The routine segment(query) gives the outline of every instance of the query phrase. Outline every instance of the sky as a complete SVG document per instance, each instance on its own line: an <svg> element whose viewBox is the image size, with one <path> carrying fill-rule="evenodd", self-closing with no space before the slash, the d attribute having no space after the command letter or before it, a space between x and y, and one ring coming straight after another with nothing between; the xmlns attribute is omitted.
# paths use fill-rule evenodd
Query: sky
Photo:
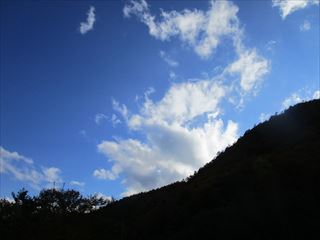
<svg viewBox="0 0 320 240"><path fill-rule="evenodd" d="M103 196L112 196L117 199L185 179L238 139L246 130L297 103L320 97L319 84L319 0L283 1L279 0L249 1L78 1L15 1L3 0L1 4L1 86L0 198L7 198L23 187L36 195L41 189L54 187L78 190L85 195L96 194Z"/></svg>

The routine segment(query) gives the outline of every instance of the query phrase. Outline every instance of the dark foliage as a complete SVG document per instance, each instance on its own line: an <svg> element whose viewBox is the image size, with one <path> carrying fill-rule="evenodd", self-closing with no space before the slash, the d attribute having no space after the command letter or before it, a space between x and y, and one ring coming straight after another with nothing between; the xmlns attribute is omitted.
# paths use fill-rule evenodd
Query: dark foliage
<svg viewBox="0 0 320 240"><path fill-rule="evenodd" d="M233 146L229 147L216 158L185 181L172 184L156 190L139 194L118 201L85 215L78 201L80 197L75 193L71 192L61 200L60 193L40 193L39 197L44 199L45 205L39 200L32 199L22 191L15 195L15 204L1 201L1 221L0 226L2 239L149 239L237 239L242 237L246 239L320 239L320 99L297 105L246 132Z"/></svg>
<svg viewBox="0 0 320 240"><path fill-rule="evenodd" d="M83 197L79 192L74 190L52 189L46 189L41 191L38 196L30 197L26 189L22 189L16 193L12 193L13 203L3 199L0 200L0 217L1 237L19 239L23 237L34 238L42 237L50 239L51 238L43 235L43 231L51 229L51 227L61 223L67 219L74 218L95 211L111 202L95 195L87 197Z"/></svg>

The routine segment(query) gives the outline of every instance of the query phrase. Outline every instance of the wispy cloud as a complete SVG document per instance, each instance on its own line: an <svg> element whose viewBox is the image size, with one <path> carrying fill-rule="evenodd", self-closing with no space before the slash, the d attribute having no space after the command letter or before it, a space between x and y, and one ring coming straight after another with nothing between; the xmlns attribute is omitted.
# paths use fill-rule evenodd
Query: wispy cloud
<svg viewBox="0 0 320 240"><path fill-rule="evenodd" d="M82 22L81 21L79 30L81 34L86 34L87 32L92 30L95 22L96 21L95 16L95 7L91 6L87 14L87 17L86 22Z"/></svg>
<svg viewBox="0 0 320 240"><path fill-rule="evenodd" d="M291 106L304 101L308 101L314 99L319 99L320 97L320 90L317 90L313 92L309 90L302 89L298 91L293 93L285 99L284 100L282 103L281 111L282 110L284 110Z"/></svg>
<svg viewBox="0 0 320 240"><path fill-rule="evenodd" d="M81 182L73 180L74 181L70 181L69 184L72 186L80 187L84 187L85 185L85 183L83 182Z"/></svg>
<svg viewBox="0 0 320 240"><path fill-rule="evenodd" d="M0 147L0 154L1 152L0 157L3 159L8 159L12 161L14 160L15 161L22 161L26 163L27 164L33 164L33 160L24 156L21 155L16 152L12 152L8 151L2 147Z"/></svg>
<svg viewBox="0 0 320 240"><path fill-rule="evenodd" d="M93 175L95 177L99 179L110 180L115 180L118 176L119 171L116 170L116 166L115 165L111 171L104 169L103 168L94 170Z"/></svg>
<svg viewBox="0 0 320 240"><path fill-rule="evenodd" d="M105 121L107 121L111 123L113 127L117 127L115 126L121 123L121 121L117 116L116 114L112 114L111 117L109 117L102 113L99 113L95 115L94 120L97 125L99 125L103 123Z"/></svg>
<svg viewBox="0 0 320 240"><path fill-rule="evenodd" d="M237 15L238 7L230 1L211 1L207 11L186 9L180 12L174 10L169 12L162 10L160 20L156 21L157 17L152 14L146 1L143 0L139 1L132 1L124 7L123 12L125 17L129 18L133 15L137 16L139 20L148 26L150 35L162 41L169 40L174 37L178 37L182 42L187 44L192 47L196 54L202 58L207 59L214 54L214 50L222 43L221 38L230 38L233 42L233 47L237 57L232 64L231 62L224 72L226 74L233 74L238 73L240 77L240 87L244 95L249 93L254 89L256 92L258 86L261 82L263 76L269 72L271 63L262 56L258 54L258 50L247 48L243 43L244 31L240 26L240 22ZM166 52L160 52L164 59L167 56Z"/></svg>
<svg viewBox="0 0 320 240"><path fill-rule="evenodd" d="M262 122L266 121L267 120L271 117L271 114L265 113L261 113L259 117L259 121Z"/></svg>
<svg viewBox="0 0 320 240"><path fill-rule="evenodd" d="M274 40L270 40L270 42L269 40L265 46L266 50L270 51L271 53L273 51L277 43L278 42Z"/></svg>
<svg viewBox="0 0 320 240"><path fill-rule="evenodd" d="M32 187L36 189L40 189L41 187L52 186L54 182L58 184L62 183L61 170L55 167L41 167L39 170L39 167L36 167L32 159L26 157L16 152L11 152L7 150L0 146L0 173L8 174L15 178L16 180L24 182Z"/></svg>
<svg viewBox="0 0 320 240"><path fill-rule="evenodd" d="M84 137L87 137L87 132L86 131L82 129L82 130L79 131L79 134Z"/></svg>
<svg viewBox="0 0 320 240"><path fill-rule="evenodd" d="M112 115L110 119L111 122L113 127L117 127L115 126L121 123L121 120L116 116L118 115L112 114Z"/></svg>
<svg viewBox="0 0 320 240"><path fill-rule="evenodd" d="M117 101L114 99L112 99L112 105L113 109L117 112L126 120L128 120L128 110L126 106L127 105L121 104Z"/></svg>
<svg viewBox="0 0 320 240"><path fill-rule="evenodd" d="M45 182L46 181L50 183L57 183L62 182L62 180L60 176L61 172L62 171L58 168L54 167L49 167L51 168L43 168L42 171L45 178Z"/></svg>
<svg viewBox="0 0 320 240"><path fill-rule="evenodd" d="M300 10L312 5L319 5L319 0L272 0L272 5L273 7L277 7L279 8L282 19L284 19L289 15L298 10Z"/></svg>
<svg viewBox="0 0 320 240"><path fill-rule="evenodd" d="M161 50L160 53L160 57L169 65L173 67L175 67L179 65L179 63L170 57L166 52Z"/></svg>
<svg viewBox="0 0 320 240"><path fill-rule="evenodd" d="M104 121L108 120L108 118L105 114L101 113L97 113L94 118L95 123L98 125L99 125Z"/></svg>
<svg viewBox="0 0 320 240"><path fill-rule="evenodd" d="M312 98L315 99L320 99L320 90L318 90L314 92Z"/></svg>
<svg viewBox="0 0 320 240"><path fill-rule="evenodd" d="M301 24L299 28L301 32L305 32L310 30L311 28L311 23L307 20L306 20L302 23L304 24Z"/></svg>
<svg viewBox="0 0 320 240"><path fill-rule="evenodd" d="M301 102L308 101L314 99L320 99L320 90L311 91L311 90L307 88L303 88L299 90L295 92L294 92L284 99L281 103L280 108L279 106L279 111L283 111L292 106ZM269 119L274 113L273 114L269 113L261 113L259 117L259 121L262 122L263 122Z"/></svg>
<svg viewBox="0 0 320 240"><path fill-rule="evenodd" d="M152 15L150 11L149 6L145 0L139 1L130 1L130 3L125 5L123 10L124 16L128 18L134 15L138 17L140 21L148 26L150 35L161 40L169 40L174 37L179 37L181 41L185 42L194 49L197 54L203 58L209 58L218 45L222 37L227 36L237 35L239 30L238 19L236 15L238 11L238 7L227 1L211 1L209 10L206 12L199 10L192 10L186 9L180 12L174 11L167 12L162 10L161 15L161 20L156 22L156 16Z"/></svg>
<svg viewBox="0 0 320 240"><path fill-rule="evenodd" d="M259 82L265 74L269 72L270 63L266 59L262 57L257 54L256 50L248 50L246 51L241 51L239 58L228 67L227 70L230 73L238 73L240 76L240 85L242 89L246 92L248 92L257 87Z"/></svg>
<svg viewBox="0 0 320 240"><path fill-rule="evenodd" d="M101 198L107 201L111 201L113 198L110 196L108 196L102 193L99 192L94 194L97 198Z"/></svg>

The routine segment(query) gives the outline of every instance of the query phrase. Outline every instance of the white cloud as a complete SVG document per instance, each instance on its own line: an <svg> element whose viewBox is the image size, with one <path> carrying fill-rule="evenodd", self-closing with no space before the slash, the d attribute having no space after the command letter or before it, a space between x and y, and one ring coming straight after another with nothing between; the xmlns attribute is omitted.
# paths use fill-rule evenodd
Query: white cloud
<svg viewBox="0 0 320 240"><path fill-rule="evenodd" d="M18 161L23 161L28 164L33 164L33 160L29 158L23 157L25 156L20 155L16 152L11 152L7 150L2 147L0 147L0 157L4 159L8 159Z"/></svg>
<svg viewBox="0 0 320 240"><path fill-rule="evenodd" d="M309 90L311 89L303 88L293 93L281 102L280 112L298 103L311 100L314 99L319 99L320 97L320 90L312 91ZM271 117L272 114L268 113L261 113L259 117L260 122L263 122L267 120Z"/></svg>
<svg viewBox="0 0 320 240"><path fill-rule="evenodd" d="M267 120L271 117L271 114L265 113L261 113L259 117L259 121L262 122L266 121Z"/></svg>
<svg viewBox="0 0 320 240"><path fill-rule="evenodd" d="M218 106L228 89L217 81L209 80L199 80L195 82L186 82L172 85L163 98L156 102L152 101L147 93L138 113L130 114L126 107L117 103L116 109L126 109L127 127L133 131L137 131L144 135L146 140L142 141L137 139L123 139L112 141L102 141L98 146L99 152L105 154L109 160L113 162L113 166L111 170L101 169L94 170L93 174L97 179L114 180L121 174L125 180L126 191L124 196L162 186L171 182L183 179L212 159L216 154L237 139L237 124L229 120L226 125L217 117L220 111Z"/></svg>
<svg viewBox="0 0 320 240"><path fill-rule="evenodd" d="M204 129L199 128L189 130L180 126L152 126L152 131L149 135L150 140L149 145L144 144L137 140L130 139L114 143L113 148L110 148L110 142L105 141L98 146L105 154L115 161L124 174L126 180L127 190L127 194L147 190L161 186L177 180L180 180L191 174L201 166L210 160L216 152L223 149L226 145L235 140L235 132L237 128L236 124L230 121L225 131L223 128L222 121L220 120L213 123L207 124ZM223 141L215 144L219 137Z"/></svg>
<svg viewBox="0 0 320 240"><path fill-rule="evenodd" d="M5 197L4 199L9 202L11 203L15 203L15 202L14 198L10 197Z"/></svg>
<svg viewBox="0 0 320 240"><path fill-rule="evenodd" d="M236 36L240 34L237 15L238 7L231 2L227 1L211 1L210 6L207 12L199 10L192 10L186 9L180 12L174 11L167 12L162 10L161 15L161 20L157 21L155 16L151 14L149 7L146 1L142 0L140 2L131 0L129 4L126 4L123 10L124 16L128 18L135 14L139 19L139 20L148 26L150 35L151 35L160 40L169 40L175 36L179 37L181 41L186 43L194 49L197 54L203 58L208 58L218 46L222 37L227 36Z"/></svg>
<svg viewBox="0 0 320 240"><path fill-rule="evenodd" d="M108 119L108 118L105 114L101 113L97 113L99 114L96 114L94 120L97 125L99 125L104 121Z"/></svg>
<svg viewBox="0 0 320 240"><path fill-rule="evenodd" d="M101 198L107 201L111 201L113 198L110 196L108 196L100 192L94 194L97 198Z"/></svg>
<svg viewBox="0 0 320 240"><path fill-rule="evenodd" d="M137 102L139 102L141 100L148 99L150 95L152 95L155 91L156 90L152 87L150 87L144 92L143 96L136 95L135 100ZM115 110L117 111L116 108Z"/></svg>
<svg viewBox="0 0 320 240"><path fill-rule="evenodd" d="M44 167L42 171L44 176L45 181L49 182L50 183L57 183L61 181L61 176L60 178L61 170L59 168L53 167L48 168Z"/></svg>
<svg viewBox="0 0 320 240"><path fill-rule="evenodd" d="M123 103L122 105L117 101L114 99L112 99L112 104L113 108L116 112L120 113L122 117L126 120L128 119L128 112L127 108Z"/></svg>
<svg viewBox="0 0 320 240"><path fill-rule="evenodd" d="M72 186L83 187L85 186L85 183L83 182L81 182L73 180L72 182L71 180L69 184Z"/></svg>
<svg viewBox="0 0 320 240"><path fill-rule="evenodd" d="M272 0L272 5L273 7L277 7L279 8L282 19L285 19L287 16L296 11L299 10L306 8L308 6L315 5L319 5L319 0Z"/></svg>
<svg viewBox="0 0 320 240"><path fill-rule="evenodd" d="M130 17L135 14L140 21L148 26L150 35L161 40L169 40L176 36L184 43L192 47L197 54L202 58L206 58L210 57L221 42L221 39L226 37L231 39L233 43L233 47L237 57L234 62L225 69L224 74L232 74L237 73L240 77L240 88L244 95L248 94L252 91L256 92L263 76L270 71L270 62L258 54L256 49L250 49L245 47L243 43L244 32L240 26L240 22L237 16L238 7L230 1L210 1L209 9L205 11L195 9L193 10L186 9L180 12L174 11L167 12L161 9L161 20L156 21L156 16L152 15L146 1L132 1L124 6L124 17ZM165 52L160 52L160 55L166 56Z"/></svg>
<svg viewBox="0 0 320 240"><path fill-rule="evenodd" d="M130 139L115 141L104 141L98 145L98 149L108 157L114 164L112 171L99 171L101 178L111 179L121 173L125 179L126 191L123 195L128 195L142 191L148 190L159 187L174 181L180 180L188 176L213 158L217 152L222 150L228 145L234 142L237 137L237 124L230 120L225 128L223 123L220 119L205 123L204 127L192 128L191 129L179 125L153 124L145 126L148 130L143 132L147 135L147 144L135 139ZM112 172L115 166L118 172ZM95 174L99 173L96 169Z"/></svg>
<svg viewBox="0 0 320 240"><path fill-rule="evenodd" d="M169 65L173 67L175 67L179 65L179 63L170 57L166 52L161 50L160 53L160 57Z"/></svg>
<svg viewBox="0 0 320 240"><path fill-rule="evenodd" d="M311 23L307 20L306 19L303 23L303 24L300 25L300 31L305 32L305 31L309 31L311 28Z"/></svg>
<svg viewBox="0 0 320 240"><path fill-rule="evenodd" d="M277 41L273 40L269 40L271 41L268 41L265 47L266 49L267 50L272 52L273 51L275 46L277 43Z"/></svg>
<svg viewBox="0 0 320 240"><path fill-rule="evenodd" d="M258 55L255 49L251 50L241 51L239 58L228 67L227 70L230 73L238 73L240 76L240 85L242 89L246 92L248 92L257 87L262 78L269 70L270 65L268 61L262 57Z"/></svg>
<svg viewBox="0 0 320 240"><path fill-rule="evenodd" d="M282 105L282 109L287 109L288 107L296 104L303 101L303 100L299 94L298 93L294 93L292 94L283 101Z"/></svg>
<svg viewBox="0 0 320 240"><path fill-rule="evenodd" d="M111 117L109 117L102 113L98 113L97 115L96 113L94 120L97 125L100 125L102 122L107 121L111 122L112 126L115 127L117 127L115 126L121 123L121 121L117 116L116 114L112 114ZM114 109L116 109L120 110L120 106L115 106L118 103L115 103L114 107Z"/></svg>
<svg viewBox="0 0 320 240"><path fill-rule="evenodd" d="M315 91L312 98L315 99L320 99L320 90L316 90L318 91Z"/></svg>
<svg viewBox="0 0 320 240"><path fill-rule="evenodd" d="M141 2L139 3L136 1L130 1L130 4L132 5L125 5L124 9L123 10L124 16L128 18L132 14L143 14L145 11L148 12L148 5L146 1L145 0L141 0ZM146 18L148 17L148 14L146 12L147 16L144 17ZM141 17L143 17L142 15Z"/></svg>
<svg viewBox="0 0 320 240"><path fill-rule="evenodd" d="M86 34L87 32L92 30L95 22L96 21L95 16L95 7L91 6L87 14L87 18L86 22L82 22L81 21L79 30L81 34Z"/></svg>
<svg viewBox="0 0 320 240"><path fill-rule="evenodd" d="M208 11L186 9L180 12L174 11L167 12L161 9L161 19L157 20L150 12L148 4L143 0L141 1L132 1L124 7L123 12L125 17L137 16L139 20L148 26L150 35L163 41L176 37L189 46L202 58L209 58L221 42L221 37L230 37L234 46L230 50L235 52L236 56L219 75L212 78L200 79L172 84L160 100L154 101L149 96L155 89L146 92L137 112L129 111L125 105L112 99L113 109L122 115L128 128L132 132L137 132L143 138L137 139L131 138L102 141L98 146L98 151L104 154L113 164L112 169L96 169L92 174L97 178L101 179L112 180L122 177L126 190L123 194L127 195L156 188L175 181L183 179L208 162L220 151L237 140L238 124L230 120L225 122L220 118L223 111L219 108L223 99L229 99L231 94L240 96L242 101L243 96L257 89L262 77L269 71L270 63L257 53L256 49L247 49L242 42L244 32L239 26L237 14L239 8L229 1L211 1ZM167 57L166 52L160 52L161 57ZM173 72L171 78L177 77ZM140 100L140 96L135 99Z"/></svg>
<svg viewBox="0 0 320 240"><path fill-rule="evenodd" d="M0 172L11 175L13 177L17 180L22 181L28 184L32 187L36 189L40 189L42 187L49 186L54 183L62 183L62 179L60 175L61 172L60 169L53 167L42 167L41 170L37 169L32 160L26 157L15 152L11 152L7 150L0 146Z"/></svg>
<svg viewBox="0 0 320 240"><path fill-rule="evenodd" d="M302 89L298 91L293 93L282 102L282 106L281 110L284 110L288 108L289 107L301 102L308 101L314 99L319 99L320 97L320 91L318 90L312 92L308 90Z"/></svg>
<svg viewBox="0 0 320 240"><path fill-rule="evenodd" d="M110 180L114 180L119 176L114 172L116 171L111 171L101 168L102 169L97 169L93 172L93 176L99 179Z"/></svg>
<svg viewBox="0 0 320 240"><path fill-rule="evenodd" d="M148 123L155 122L166 122L170 124L178 123L179 124L184 124L198 116L203 115L201 114L218 111L217 106L222 97L224 97L227 90L224 86L214 81L208 80L203 80L195 82L186 82L177 84L173 84L160 101L155 103L148 98L145 100L144 105L141 111L145 118L144 118ZM129 120L129 126L131 126L131 122Z"/></svg>
<svg viewBox="0 0 320 240"><path fill-rule="evenodd" d="M113 113L110 120L114 128L115 127L117 127L115 126L121 123L121 120L114 114Z"/></svg>

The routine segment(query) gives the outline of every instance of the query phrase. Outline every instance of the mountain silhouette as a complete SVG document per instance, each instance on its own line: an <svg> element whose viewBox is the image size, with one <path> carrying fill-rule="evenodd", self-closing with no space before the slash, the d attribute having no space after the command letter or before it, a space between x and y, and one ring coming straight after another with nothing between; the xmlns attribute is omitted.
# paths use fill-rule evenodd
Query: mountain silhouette
<svg viewBox="0 0 320 240"><path fill-rule="evenodd" d="M242 237L248 239L320 239L320 100L314 100L309 102L298 104L247 131L236 143L229 147L187 180L174 183L164 187L144 193L137 194L111 203L100 209L87 214L83 213L74 213L57 216L53 215L30 219L26 218L23 223L12 221L8 223L2 219L1 229L6 229L4 236L11 239L23 238L28 239L170 239L237 239Z"/></svg>

